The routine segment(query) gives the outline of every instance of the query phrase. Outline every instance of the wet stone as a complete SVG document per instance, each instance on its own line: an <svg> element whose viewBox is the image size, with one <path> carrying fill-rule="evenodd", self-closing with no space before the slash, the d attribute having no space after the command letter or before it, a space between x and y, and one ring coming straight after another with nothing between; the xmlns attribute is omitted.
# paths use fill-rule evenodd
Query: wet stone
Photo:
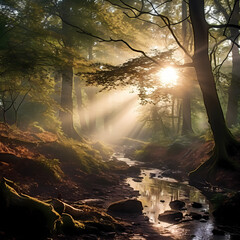
<svg viewBox="0 0 240 240"><path fill-rule="evenodd" d="M201 203L195 202L193 202L192 205L193 208L202 208L203 207Z"/></svg>
<svg viewBox="0 0 240 240"><path fill-rule="evenodd" d="M150 173L150 178L152 178L156 177L156 173Z"/></svg>
<svg viewBox="0 0 240 240"><path fill-rule="evenodd" d="M171 201L169 204L170 208L174 210L179 210L183 208L184 206L185 208L185 203L184 202L179 200L174 200L176 201Z"/></svg>
<svg viewBox="0 0 240 240"><path fill-rule="evenodd" d="M209 215L203 215L202 218L206 220L209 220Z"/></svg>
<svg viewBox="0 0 240 240"><path fill-rule="evenodd" d="M202 217L202 215L198 213L194 212L190 212L189 216L193 217L191 218L195 220L200 220Z"/></svg>
<svg viewBox="0 0 240 240"><path fill-rule="evenodd" d="M134 178L133 177L133 181L136 182L142 182L142 179Z"/></svg>
<svg viewBox="0 0 240 240"><path fill-rule="evenodd" d="M108 211L111 212L129 213L133 213L142 214L143 207L141 201L140 201L136 199L126 199L128 200L123 200L116 202L112 203L108 208Z"/></svg>
<svg viewBox="0 0 240 240"><path fill-rule="evenodd" d="M182 213L178 211L174 211L170 210L171 211L166 211L158 216L158 220L165 222L171 223L179 221L183 218L183 214Z"/></svg>

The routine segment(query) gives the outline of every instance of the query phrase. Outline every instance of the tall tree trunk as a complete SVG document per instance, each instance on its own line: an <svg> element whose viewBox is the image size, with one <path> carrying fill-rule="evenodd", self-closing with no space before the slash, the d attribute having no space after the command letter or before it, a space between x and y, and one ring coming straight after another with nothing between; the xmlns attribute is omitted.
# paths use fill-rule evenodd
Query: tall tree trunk
<svg viewBox="0 0 240 240"><path fill-rule="evenodd" d="M73 101L72 97L73 85L73 56L68 56L67 62L64 66L63 65L61 70L62 78L61 101L61 106L63 110L59 112L60 119L62 123L62 129L65 134L69 137L77 139L81 139L74 128L73 121ZM70 28L68 25L63 22L62 23L62 35L64 46L67 53L71 48L73 46L71 37L70 32L71 34ZM62 2L61 11L62 9L61 14L64 20L68 20L70 16L70 7L67 1L65 0Z"/></svg>
<svg viewBox="0 0 240 240"><path fill-rule="evenodd" d="M213 75L211 65L208 54L208 25L205 20L204 9L204 0L189 0L189 4L190 16L192 24L194 36L194 51L193 62L196 72L199 84L202 92L204 103L206 109L209 122L211 128L213 133L215 143L214 152L213 156L207 161L199 167L196 171L192 173L191 178L192 179L199 177L199 173L203 178L203 174L209 173L209 169L216 169L217 166L224 167L228 167L232 166L229 160L229 154L231 154L237 144L236 140L234 138L228 129L226 125L223 113L217 93L216 86Z"/></svg>
<svg viewBox="0 0 240 240"><path fill-rule="evenodd" d="M60 111L60 116L59 114L62 124L62 129L65 134L69 137L75 138L78 136L74 128L73 123L73 103L72 99L73 79L73 71L72 66L65 66L62 70L62 81L61 100L61 106L63 110Z"/></svg>
<svg viewBox="0 0 240 240"><path fill-rule="evenodd" d="M192 127L191 114L191 86L190 82L188 82L184 83L184 87L185 86L182 99L182 112L183 116L182 129L182 135L193 133ZM188 45L186 37L187 35L187 24L188 24L187 20L186 20L182 22L182 33L183 45L186 50L188 46ZM187 18L187 5L185 0L183 0L182 3L182 20L183 20ZM184 62L187 62L189 60L185 53L184 60ZM190 79L186 81L191 81L191 79Z"/></svg>
<svg viewBox="0 0 240 240"><path fill-rule="evenodd" d="M228 95L228 103L226 116L226 120L229 127L230 127L237 124L238 110L238 103L240 99L240 67L239 69L240 63L240 58L238 46L234 45L232 51L232 77ZM240 17L239 12L239 0L236 5L233 13L231 19L231 23L238 25L239 17ZM231 33L231 37L233 41L237 41L239 32L237 29L232 28L230 29Z"/></svg>

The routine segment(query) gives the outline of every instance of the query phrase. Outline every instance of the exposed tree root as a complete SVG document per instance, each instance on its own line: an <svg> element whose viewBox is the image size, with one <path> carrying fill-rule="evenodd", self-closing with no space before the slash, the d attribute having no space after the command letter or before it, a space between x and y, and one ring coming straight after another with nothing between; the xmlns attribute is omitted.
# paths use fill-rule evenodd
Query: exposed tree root
<svg viewBox="0 0 240 240"><path fill-rule="evenodd" d="M216 177L219 171L230 171L235 172L240 169L240 162L237 157L240 153L240 149L239 148L240 144L235 139L231 139L227 143L222 141L219 145L219 143L215 145L212 156L206 161L198 167L193 171L189 173L189 180L190 184L197 185L204 185L206 181L207 182L215 183L217 178L218 177Z"/></svg>

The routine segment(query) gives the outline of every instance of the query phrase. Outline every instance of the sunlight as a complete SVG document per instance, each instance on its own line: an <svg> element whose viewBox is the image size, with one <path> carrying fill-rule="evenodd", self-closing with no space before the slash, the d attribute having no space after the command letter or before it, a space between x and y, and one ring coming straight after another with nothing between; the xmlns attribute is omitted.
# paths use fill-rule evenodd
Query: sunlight
<svg viewBox="0 0 240 240"><path fill-rule="evenodd" d="M163 87L170 88L171 88L177 85L178 83L178 81L177 81L179 77L176 70L172 67L168 67L163 69L162 69L156 74L159 79L160 83Z"/></svg>

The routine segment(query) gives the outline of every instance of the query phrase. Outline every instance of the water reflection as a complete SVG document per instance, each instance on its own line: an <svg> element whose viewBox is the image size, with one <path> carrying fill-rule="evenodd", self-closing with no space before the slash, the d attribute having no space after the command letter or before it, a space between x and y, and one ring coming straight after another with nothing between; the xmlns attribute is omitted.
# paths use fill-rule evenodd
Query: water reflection
<svg viewBox="0 0 240 240"><path fill-rule="evenodd" d="M206 222L194 221L172 224L164 222L159 222L158 215L170 209L169 205L170 201L177 200L181 200L185 202L187 210L183 211L184 216L188 212L197 212L203 214L203 211L209 211L209 206L207 201L205 197L195 188L186 184L180 183L173 179L161 177L161 171L157 170L142 170L141 174L142 182L139 182L132 178L128 178L127 182L134 190L138 190L140 194L139 199L142 203L144 207L144 213L149 217L149 221L153 223L154 227L158 230L161 235L169 236L174 239L185 240L191 239L196 240L209 240L213 239L220 240L225 240L230 239L230 235L222 236L213 236L212 231L214 227L213 221L211 219ZM204 208L198 209L194 209L190 206L192 202L198 202L202 204Z"/></svg>

